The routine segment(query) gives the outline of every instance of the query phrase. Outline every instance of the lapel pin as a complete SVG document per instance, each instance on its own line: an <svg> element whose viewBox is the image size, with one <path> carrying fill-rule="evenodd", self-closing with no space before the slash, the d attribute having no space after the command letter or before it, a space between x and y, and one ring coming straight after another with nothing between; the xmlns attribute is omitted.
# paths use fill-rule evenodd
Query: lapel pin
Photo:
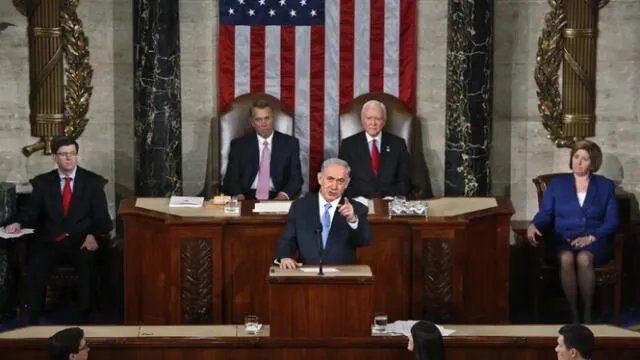
<svg viewBox="0 0 640 360"><path fill-rule="evenodd" d="M390 147L388 146L386 146L386 152L390 152Z"/></svg>

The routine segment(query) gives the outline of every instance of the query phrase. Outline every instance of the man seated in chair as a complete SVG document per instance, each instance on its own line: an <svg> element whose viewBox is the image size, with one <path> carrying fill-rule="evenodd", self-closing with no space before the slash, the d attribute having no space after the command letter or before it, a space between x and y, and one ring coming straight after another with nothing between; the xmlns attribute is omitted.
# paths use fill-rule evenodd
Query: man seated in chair
<svg viewBox="0 0 640 360"><path fill-rule="evenodd" d="M27 284L27 299L29 323L38 323L44 304L44 297L47 283L55 267L63 260L70 261L77 269L79 280L78 289L80 310L85 318L89 315L93 288L96 276L95 265L98 246L96 237L107 235L112 228L112 222L109 214L101 176L77 166L79 146L75 140L68 138L57 138L52 145L53 160L57 165L58 169L36 176L32 182L33 190L28 202L18 214L18 221L6 227L8 233L19 233L22 227L35 228L35 237L28 247Z"/></svg>
<svg viewBox="0 0 640 360"><path fill-rule="evenodd" d="M345 193L348 197L356 197L363 196L369 198L378 198L390 196L407 196L410 190L410 160L405 140L399 137L382 130L386 122L386 108L380 101L370 100L363 105L361 115L362 126L364 130L343 140L340 146L338 157L348 162L351 167L351 181Z"/></svg>
<svg viewBox="0 0 640 360"><path fill-rule="evenodd" d="M299 142L295 137L274 131L274 113L266 101L259 100L254 102L250 110L251 124L256 131L231 141L228 159L228 163L223 183L223 192L227 195L236 196L240 199L277 200L285 200L293 198L300 190L303 182L299 155Z"/></svg>

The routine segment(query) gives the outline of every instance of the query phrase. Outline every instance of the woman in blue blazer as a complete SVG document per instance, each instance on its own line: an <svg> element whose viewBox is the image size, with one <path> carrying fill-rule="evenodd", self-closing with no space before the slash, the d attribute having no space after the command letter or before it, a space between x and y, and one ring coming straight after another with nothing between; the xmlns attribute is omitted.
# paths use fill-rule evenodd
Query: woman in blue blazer
<svg viewBox="0 0 640 360"><path fill-rule="evenodd" d="M558 256L560 267L560 276L562 287L570 305L574 322L579 322L578 301L578 289L584 306L583 321L589 324L591 320L591 310L595 285L595 275L594 266L609 262L613 255L613 236L619 224L618 206L615 194L615 184L605 177L593 174L599 169L602 162L602 152L596 143L585 140L576 142L571 152L570 165L573 173L556 176L549 183L538 212L527 229L527 237L533 246L537 246L536 235L541 236L543 232L551 231L549 238L553 240L549 247Z"/></svg>

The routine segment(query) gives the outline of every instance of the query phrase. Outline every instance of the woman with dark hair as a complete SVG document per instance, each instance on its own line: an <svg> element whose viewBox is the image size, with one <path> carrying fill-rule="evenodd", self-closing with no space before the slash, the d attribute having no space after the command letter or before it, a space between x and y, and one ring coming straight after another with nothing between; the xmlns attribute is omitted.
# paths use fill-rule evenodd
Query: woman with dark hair
<svg viewBox="0 0 640 360"><path fill-rule="evenodd" d="M551 242L547 247L557 258L560 266L560 278L563 289L570 306L574 323L579 323L578 293L582 294L583 314L583 323L590 323L595 281L595 267L604 264L613 258L613 236L619 224L618 204L616 199L614 182L602 176L593 174L598 171L602 163L602 153L599 145L587 140L583 140L575 143L571 151L569 165L573 173L553 177L544 193L539 212L535 216L527 230L527 237L533 246L537 245L537 236L542 236L542 232L548 231Z"/></svg>
<svg viewBox="0 0 640 360"><path fill-rule="evenodd" d="M408 344L408 350L414 352L415 358L417 360L445 360L445 354L444 345L441 332L434 323L427 321L419 321L412 326Z"/></svg>

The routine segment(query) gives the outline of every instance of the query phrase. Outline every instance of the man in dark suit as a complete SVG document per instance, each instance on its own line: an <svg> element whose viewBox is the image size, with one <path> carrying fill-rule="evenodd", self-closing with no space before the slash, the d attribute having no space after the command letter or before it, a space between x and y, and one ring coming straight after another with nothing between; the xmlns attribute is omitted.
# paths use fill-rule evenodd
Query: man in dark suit
<svg viewBox="0 0 640 360"><path fill-rule="evenodd" d="M341 143L338 157L348 162L351 167L351 182L345 192L347 196L354 197L363 196L369 198L377 198L389 196L407 196L410 191L410 161L406 143L403 139L382 130L386 122L386 109L383 103L371 99L362 106L361 120L364 131L360 132L345 139Z"/></svg>
<svg viewBox="0 0 640 360"><path fill-rule="evenodd" d="M321 259L320 255L322 250L323 264L356 264L356 248L372 244L372 236L368 221L368 208L360 203L350 201L342 195L349 182L349 166L345 161L338 159L328 159L322 165L318 178L320 189L319 193L310 193L294 202L290 208L284 232L279 242L276 258L281 268L292 269L307 264L319 264ZM299 261L292 259L297 251L299 255Z"/></svg>
<svg viewBox="0 0 640 360"><path fill-rule="evenodd" d="M251 111L251 122L255 132L233 140L230 145L227 167L223 182L223 192L227 195L236 196L240 199L255 199L264 200L268 199L285 200L292 198L299 192L303 182L299 154L299 143L296 138L273 130L275 118L272 110L267 102L259 100L252 105Z"/></svg>
<svg viewBox="0 0 640 360"><path fill-rule="evenodd" d="M75 140L67 138L54 139L52 146L53 158L59 169L39 175L32 180L33 190L28 201L18 215L18 221L6 227L8 233L19 233L22 227L36 228L34 239L29 245L28 257L27 296L29 323L37 323L43 307L46 285L56 264L63 260L71 261L77 267L79 278L78 290L81 310L84 316L88 316L91 303L91 295L95 277L96 251L98 247L96 237L106 235L113 228L103 187L102 178L94 173L77 166L79 146Z"/></svg>

